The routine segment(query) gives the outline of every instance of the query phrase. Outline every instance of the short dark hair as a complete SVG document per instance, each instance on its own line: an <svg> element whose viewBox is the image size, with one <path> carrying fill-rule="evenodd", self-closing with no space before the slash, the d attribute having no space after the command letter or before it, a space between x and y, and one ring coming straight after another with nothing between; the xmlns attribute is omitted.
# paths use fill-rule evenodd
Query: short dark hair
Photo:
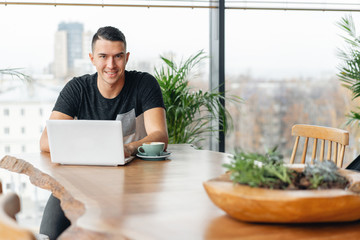
<svg viewBox="0 0 360 240"><path fill-rule="evenodd" d="M92 43L92 51L94 51L94 47L97 40L102 39L108 40L111 41L120 41L124 43L126 50L126 39L124 34L118 29L114 27L108 26L100 28L99 28L95 35L93 36Z"/></svg>

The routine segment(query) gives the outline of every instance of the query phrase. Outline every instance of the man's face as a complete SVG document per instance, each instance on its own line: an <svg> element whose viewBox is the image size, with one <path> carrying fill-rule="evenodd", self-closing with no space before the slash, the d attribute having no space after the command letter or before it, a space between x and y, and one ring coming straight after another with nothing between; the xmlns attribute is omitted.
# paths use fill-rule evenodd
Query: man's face
<svg viewBox="0 0 360 240"><path fill-rule="evenodd" d="M129 57L129 53L126 53L125 44L120 41L111 41L102 39L98 39L95 43L92 54L89 54L91 60L93 64L96 68L98 73L98 80L103 82L101 84L107 84L113 86L117 84L125 79L125 67L127 63Z"/></svg>

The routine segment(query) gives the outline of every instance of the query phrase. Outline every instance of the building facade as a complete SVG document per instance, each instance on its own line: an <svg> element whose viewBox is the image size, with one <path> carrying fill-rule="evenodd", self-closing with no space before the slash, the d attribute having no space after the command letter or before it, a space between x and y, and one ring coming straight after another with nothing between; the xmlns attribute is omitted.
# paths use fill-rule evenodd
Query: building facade
<svg viewBox="0 0 360 240"><path fill-rule="evenodd" d="M58 25L58 31L62 32L62 31L66 32L66 40L67 50L66 48L67 56L67 64L69 71L73 70L74 66L74 63L76 59L81 59L83 55L82 45L83 41L82 42L83 30L83 25L82 23L72 22L68 23L62 22Z"/></svg>
<svg viewBox="0 0 360 240"><path fill-rule="evenodd" d="M54 59L54 66L53 66L55 78L59 80L64 80L69 79L75 76L82 75L88 73L92 73L94 69L89 59L89 55L91 48L92 32L88 31L84 31L84 27L82 23L72 22L67 23L62 21L58 26L58 30L55 34Z"/></svg>

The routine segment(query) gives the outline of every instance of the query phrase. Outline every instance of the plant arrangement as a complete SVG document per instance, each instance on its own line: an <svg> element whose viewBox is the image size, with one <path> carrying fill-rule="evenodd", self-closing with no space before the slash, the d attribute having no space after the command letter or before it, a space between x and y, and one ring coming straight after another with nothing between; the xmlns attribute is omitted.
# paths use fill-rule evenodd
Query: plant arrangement
<svg viewBox="0 0 360 240"><path fill-rule="evenodd" d="M203 140L205 136L213 133L219 130L210 124L212 119L219 119L222 124L225 132L232 128L232 119L230 114L221 103L222 100L229 102L241 103L241 99L236 96L232 96L224 97L222 93L215 89L211 91L195 90L189 86L189 80L194 75L190 72L206 57L203 51L199 52L191 56L186 60L177 65L173 60L160 56L165 65L155 71L155 76L162 90L166 112L169 140L169 144L184 143L193 143L198 144Z"/></svg>
<svg viewBox="0 0 360 240"><path fill-rule="evenodd" d="M348 180L337 171L338 169L336 165L331 161L315 161L314 165L306 164L306 165L303 171L292 169L285 165L283 161L283 156L276 151L276 148L267 151L265 154L253 153L249 153L242 151L237 151L233 157L231 163L222 165L229 170L231 180L235 183L248 185L252 187L257 187L275 189L322 189L339 188L344 189L349 184Z"/></svg>
<svg viewBox="0 0 360 240"><path fill-rule="evenodd" d="M360 37L357 35L355 25L352 17L353 16L349 15L342 18L337 24L345 33L343 39L345 40L346 46L344 49L338 49L338 55L342 61L342 63L339 67L339 72L338 76L343 83L343 85L351 91L353 95L353 100L360 96ZM360 109L358 106L356 111L351 111L347 116L348 118L347 125L360 124Z"/></svg>

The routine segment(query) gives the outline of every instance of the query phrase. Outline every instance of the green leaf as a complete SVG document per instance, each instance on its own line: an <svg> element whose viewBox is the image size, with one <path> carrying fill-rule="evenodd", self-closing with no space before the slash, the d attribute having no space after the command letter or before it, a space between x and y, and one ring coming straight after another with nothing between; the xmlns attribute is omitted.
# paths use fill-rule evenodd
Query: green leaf
<svg viewBox="0 0 360 240"><path fill-rule="evenodd" d="M25 74L20 71L22 69L20 68L8 68L4 69L0 69L0 75L10 75L19 79L23 81L28 84L33 82L35 80L30 77L30 76Z"/></svg>
<svg viewBox="0 0 360 240"><path fill-rule="evenodd" d="M338 49L338 56L342 61L338 68L339 72L337 75L342 83L343 86L347 88L352 92L353 100L360 97L360 40L357 35L355 25L353 19L351 15L347 15L341 18L341 19L337 24L338 27L344 31L345 35L342 36L344 40L347 45L344 49ZM348 119L346 123L348 125L354 125L354 123L359 123L360 116L359 112L352 111L346 115Z"/></svg>

